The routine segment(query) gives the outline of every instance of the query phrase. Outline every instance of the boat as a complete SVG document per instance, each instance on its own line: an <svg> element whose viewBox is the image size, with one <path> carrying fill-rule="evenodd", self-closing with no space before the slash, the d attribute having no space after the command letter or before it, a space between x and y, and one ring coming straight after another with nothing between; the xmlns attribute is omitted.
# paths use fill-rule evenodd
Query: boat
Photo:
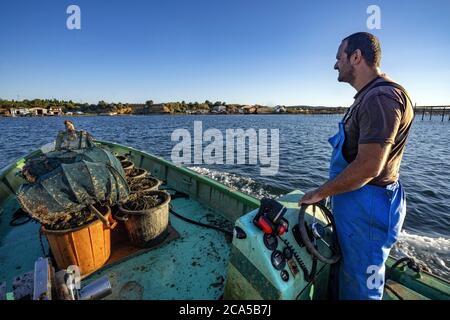
<svg viewBox="0 0 450 320"><path fill-rule="evenodd" d="M265 218L260 200L164 159L133 148L112 142L96 141L98 145L107 148L115 154L125 156L133 162L135 166L146 170L164 183L159 187L171 193L170 230L165 238L151 247L137 248L122 242L115 249L114 232L120 238L120 226L113 232L111 256L104 266L92 273L82 277L81 286L86 286L106 277L110 284L110 293L103 299L188 300L246 299L259 300L317 300L333 298L334 261L322 261L313 255L314 248L323 255L335 254L327 242L333 241L332 226L320 235L311 235L313 224L327 228L330 224L322 207L309 206L299 210L297 203L303 192L297 189L275 200L283 206L283 218L278 220L278 224L261 225L259 219ZM45 239L40 232L40 225L22 214L16 196L17 190L24 181L18 174L28 159L42 153L44 147L14 162L0 172L0 299L14 300L24 296L17 292L17 281L33 273L44 257L52 257ZM411 258L396 259L390 256L386 264L386 283L383 300L450 300L450 282L427 271ZM316 239L324 241L312 247L310 242ZM270 233L263 230L268 227L275 227ZM308 234L309 240L305 238L305 229Z"/></svg>

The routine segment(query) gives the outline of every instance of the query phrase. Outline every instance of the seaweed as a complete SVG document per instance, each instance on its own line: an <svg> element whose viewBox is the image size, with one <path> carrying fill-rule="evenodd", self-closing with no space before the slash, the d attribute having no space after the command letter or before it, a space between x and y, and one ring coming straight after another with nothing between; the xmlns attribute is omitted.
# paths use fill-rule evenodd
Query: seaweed
<svg viewBox="0 0 450 320"><path fill-rule="evenodd" d="M158 184L158 180L154 178L150 177L145 177L138 179L134 179L129 183L130 185L130 191L134 193L138 192L142 190L150 189L154 187Z"/></svg>
<svg viewBox="0 0 450 320"><path fill-rule="evenodd" d="M87 208L84 210L66 215L60 218L49 224L45 224L44 227L48 230L64 230L81 227L91 223L92 222L97 219L94 213L89 210L91 209Z"/></svg>
<svg viewBox="0 0 450 320"><path fill-rule="evenodd" d="M154 195L138 192L130 195L129 199L123 206L125 209L133 211L138 211L147 210L156 207L161 204L164 200L162 196L158 195Z"/></svg>

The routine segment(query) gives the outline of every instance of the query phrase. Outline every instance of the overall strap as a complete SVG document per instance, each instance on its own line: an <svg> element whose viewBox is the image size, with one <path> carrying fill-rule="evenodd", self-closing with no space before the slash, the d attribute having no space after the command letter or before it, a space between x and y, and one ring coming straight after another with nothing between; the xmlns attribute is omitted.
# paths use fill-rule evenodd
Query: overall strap
<svg viewBox="0 0 450 320"><path fill-rule="evenodd" d="M405 88L398 84L394 82L388 81L383 81L378 83L377 83L369 89L369 91L377 87L384 86L390 86L400 90L403 94L410 102L412 105L412 101L408 93ZM406 106L406 100L404 100Z"/></svg>
<svg viewBox="0 0 450 320"><path fill-rule="evenodd" d="M342 121L345 124L352 115L354 110L362 101L367 94L373 89L383 86L390 86L400 90L402 92L403 96L403 100L405 107L407 104L407 98L410 102L412 106L412 101L410 97L405 88L404 88L400 85L394 82L388 81L381 81L369 88L360 99L358 103L352 107L346 112Z"/></svg>

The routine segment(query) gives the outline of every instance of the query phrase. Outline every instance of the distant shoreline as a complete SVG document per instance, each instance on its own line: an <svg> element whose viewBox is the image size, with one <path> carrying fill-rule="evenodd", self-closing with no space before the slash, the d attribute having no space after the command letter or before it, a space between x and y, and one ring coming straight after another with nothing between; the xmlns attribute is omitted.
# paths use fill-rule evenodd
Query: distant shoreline
<svg viewBox="0 0 450 320"><path fill-rule="evenodd" d="M217 101L213 103L207 100L203 103L193 102L177 102L155 103L150 99L144 103L108 103L104 101L100 101L96 104L78 103L72 101L58 100L40 99L16 101L14 100L0 100L0 117L31 117L54 116L105 116L128 115L255 115L264 115L268 114L283 115L329 115L344 114L348 109L348 107L309 106L305 105L290 106L278 105L274 107L259 105L228 104L225 102ZM442 114L442 117L450 113L450 106L414 106L414 111L422 116L434 114Z"/></svg>
<svg viewBox="0 0 450 320"><path fill-rule="evenodd" d="M107 117L130 116L159 116L163 115L168 116L197 116L201 115L206 116L248 116L285 115L335 115L344 114L344 112L339 112L329 113L331 112L324 113L318 112L300 113L284 113L253 113L249 114L235 113L228 113L230 114L222 113L159 113L137 114L132 114L128 113L109 115L99 114L95 113L77 114L64 114L48 116L48 115L43 116L27 115L18 115L14 116L8 115L0 115L0 117L7 118L41 118L64 117Z"/></svg>
<svg viewBox="0 0 450 320"><path fill-rule="evenodd" d="M73 116L90 115L109 116L123 114L143 115L158 114L184 115L221 114L332 114L339 114L344 113L347 108L341 107L309 106L304 105L290 106L279 105L272 107L256 104L252 105L236 104L230 104L220 101L212 102L208 100L202 103L196 102L174 102L154 103L151 99L143 103L108 103L104 101L100 101L96 104L80 103L70 101L51 99L40 99L16 101L14 100L0 100L0 116L57 116L62 115Z"/></svg>

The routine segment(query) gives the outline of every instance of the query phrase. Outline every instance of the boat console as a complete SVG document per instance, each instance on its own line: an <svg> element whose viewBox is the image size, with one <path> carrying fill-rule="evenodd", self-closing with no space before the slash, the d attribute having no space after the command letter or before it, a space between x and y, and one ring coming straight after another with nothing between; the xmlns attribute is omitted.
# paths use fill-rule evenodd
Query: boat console
<svg viewBox="0 0 450 320"><path fill-rule="evenodd" d="M331 215L325 206L318 204L298 207L298 201L303 194L299 191L294 191L277 200L263 199L261 203L261 207L243 216L236 221L228 268L228 275L224 293L224 299L268 299L272 300L285 299L329 299L330 266L339 260L339 251L333 228L334 223Z"/></svg>

